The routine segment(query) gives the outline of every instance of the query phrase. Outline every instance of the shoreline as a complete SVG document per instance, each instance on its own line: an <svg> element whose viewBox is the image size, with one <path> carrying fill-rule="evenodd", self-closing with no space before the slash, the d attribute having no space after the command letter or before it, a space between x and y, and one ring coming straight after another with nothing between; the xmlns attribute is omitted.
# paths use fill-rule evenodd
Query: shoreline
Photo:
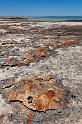
<svg viewBox="0 0 82 124"><path fill-rule="evenodd" d="M70 19L70 17L73 17L73 16L54 16L54 17L57 17L57 19L54 18L51 18L51 17L53 17L52 15L51 17L49 16L50 18L48 19L47 16L46 17L44 16L39 17L39 16L35 16L33 17L33 16L27 16L27 17L23 17L23 16L0 16L0 19L10 19L11 21L13 18L14 20L30 20L30 21L34 21L35 22L36 21L37 22L38 21L38 22L82 22L82 16L74 16L74 17L76 17L77 19ZM64 18L68 17L68 19L63 19ZM78 18L81 17L81 19ZM62 17L62 19L60 17ZM60 18L60 19L59 19Z"/></svg>

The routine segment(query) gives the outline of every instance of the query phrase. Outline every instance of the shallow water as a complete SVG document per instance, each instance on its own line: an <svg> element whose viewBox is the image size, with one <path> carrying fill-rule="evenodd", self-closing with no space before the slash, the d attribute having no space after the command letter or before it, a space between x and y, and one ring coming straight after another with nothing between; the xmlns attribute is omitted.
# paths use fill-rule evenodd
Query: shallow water
<svg viewBox="0 0 82 124"><path fill-rule="evenodd" d="M37 16L33 17L34 16L30 17L32 20L36 20L45 21L69 21L71 20L80 21L78 20L82 21L82 16Z"/></svg>

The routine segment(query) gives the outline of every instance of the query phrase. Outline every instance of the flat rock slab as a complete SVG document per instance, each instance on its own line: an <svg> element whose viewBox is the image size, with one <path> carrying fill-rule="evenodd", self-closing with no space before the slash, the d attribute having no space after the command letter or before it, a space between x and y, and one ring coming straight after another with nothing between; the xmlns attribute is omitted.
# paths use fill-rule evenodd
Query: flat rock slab
<svg viewBox="0 0 82 124"><path fill-rule="evenodd" d="M32 21L27 19L21 18L2 18L0 21L0 124L26 124L30 123L35 124L81 124L82 116L82 22L48 22Z"/></svg>

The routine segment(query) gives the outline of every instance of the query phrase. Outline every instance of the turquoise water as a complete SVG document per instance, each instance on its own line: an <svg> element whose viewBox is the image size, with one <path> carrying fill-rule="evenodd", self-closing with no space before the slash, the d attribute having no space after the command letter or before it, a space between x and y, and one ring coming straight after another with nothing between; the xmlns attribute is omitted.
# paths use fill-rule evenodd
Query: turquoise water
<svg viewBox="0 0 82 124"><path fill-rule="evenodd" d="M29 17L33 20L46 21L73 21L71 20L76 21L80 21L78 20L82 21L82 16L38 16L36 17Z"/></svg>

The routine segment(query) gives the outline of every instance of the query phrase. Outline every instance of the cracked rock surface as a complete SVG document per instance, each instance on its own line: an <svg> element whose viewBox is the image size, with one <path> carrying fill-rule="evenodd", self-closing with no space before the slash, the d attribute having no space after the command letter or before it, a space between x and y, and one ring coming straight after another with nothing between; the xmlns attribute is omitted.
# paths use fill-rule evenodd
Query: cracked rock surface
<svg viewBox="0 0 82 124"><path fill-rule="evenodd" d="M57 124L82 124L82 22L46 22L34 21L24 18L12 18L7 17L3 18L0 18L0 124Z"/></svg>

